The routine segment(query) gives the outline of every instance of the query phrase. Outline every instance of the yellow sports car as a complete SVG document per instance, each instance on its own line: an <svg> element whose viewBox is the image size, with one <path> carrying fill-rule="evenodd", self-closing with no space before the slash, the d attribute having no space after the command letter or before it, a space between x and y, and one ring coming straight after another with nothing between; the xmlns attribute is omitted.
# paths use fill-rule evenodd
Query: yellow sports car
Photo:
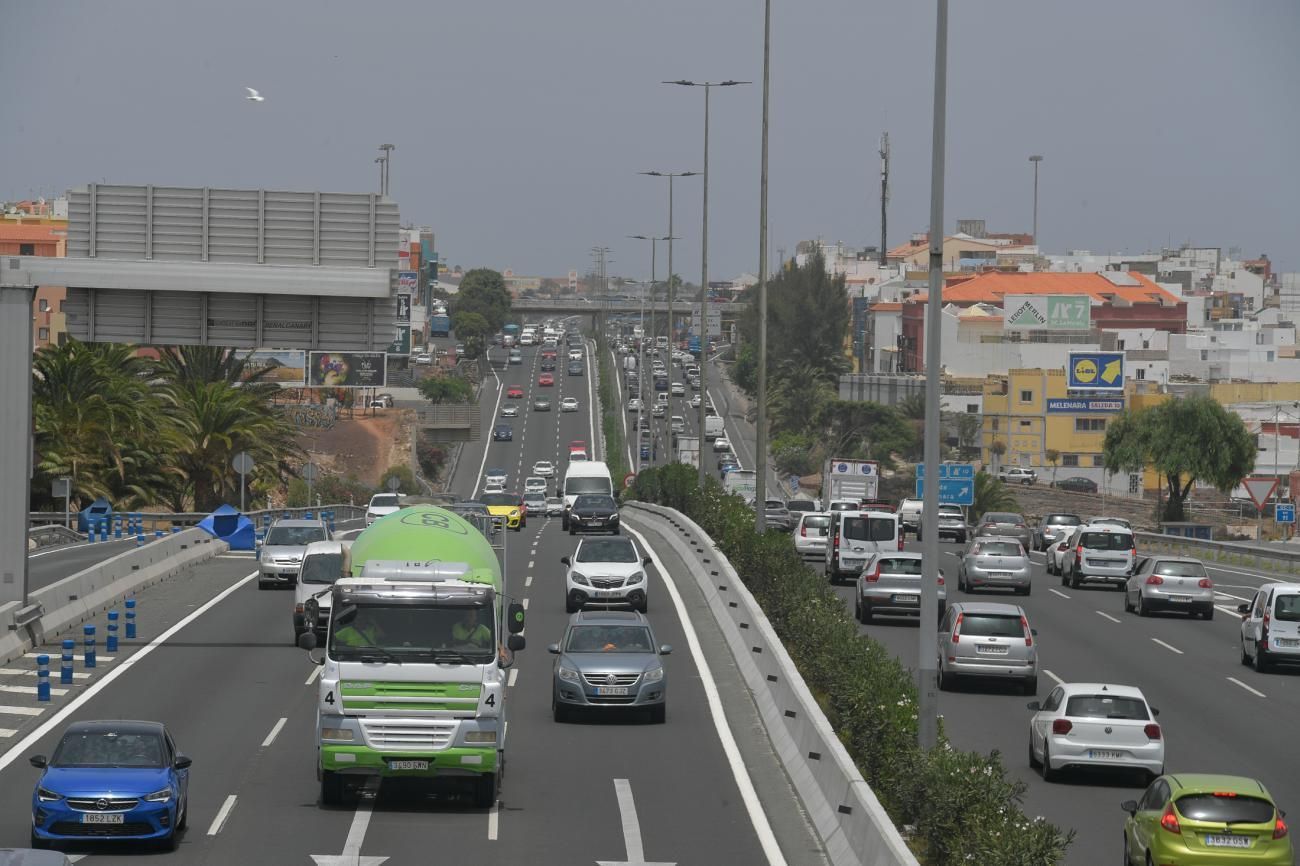
<svg viewBox="0 0 1300 866"><path fill-rule="evenodd" d="M487 506L489 512L495 520L502 521L507 528L518 532L526 523L526 518L520 497L510 493L488 493L480 495L480 501Z"/></svg>

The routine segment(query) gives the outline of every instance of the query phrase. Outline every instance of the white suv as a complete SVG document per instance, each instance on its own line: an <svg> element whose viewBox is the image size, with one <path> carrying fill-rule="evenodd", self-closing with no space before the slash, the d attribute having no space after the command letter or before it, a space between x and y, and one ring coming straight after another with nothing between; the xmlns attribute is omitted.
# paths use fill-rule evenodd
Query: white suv
<svg viewBox="0 0 1300 866"><path fill-rule="evenodd" d="M565 577L565 611L572 614L587 605L604 606L627 606L644 613L648 610L648 579L645 568L652 560L643 556L633 540L625 536L582 538L571 557L562 557L560 562L568 567Z"/></svg>
<svg viewBox="0 0 1300 866"><path fill-rule="evenodd" d="M400 510L400 496L395 493L381 493L373 495L368 505L365 517L365 523L368 528L377 520L382 517Z"/></svg>
<svg viewBox="0 0 1300 866"><path fill-rule="evenodd" d="M1136 564L1135 538L1130 530L1111 524L1086 524L1075 529L1062 551L1060 559L1061 584L1076 588L1085 582L1104 582L1123 589Z"/></svg>

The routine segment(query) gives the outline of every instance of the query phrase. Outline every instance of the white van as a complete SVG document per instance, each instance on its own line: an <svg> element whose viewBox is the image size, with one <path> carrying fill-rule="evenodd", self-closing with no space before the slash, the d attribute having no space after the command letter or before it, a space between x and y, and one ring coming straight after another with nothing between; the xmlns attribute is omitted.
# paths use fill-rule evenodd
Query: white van
<svg viewBox="0 0 1300 866"><path fill-rule="evenodd" d="M1300 662L1300 583L1273 583L1260 586L1251 602L1240 605L1237 610L1242 614L1241 633L1241 664L1246 665L1252 664L1257 672L1268 672L1277 661Z"/></svg>
<svg viewBox="0 0 1300 866"><path fill-rule="evenodd" d="M561 491L564 498L564 513L562 519L562 530L568 531L569 512L577 496L581 494L595 494L614 495L613 483L607 464L599 461L571 461L565 475Z"/></svg>
<svg viewBox="0 0 1300 866"><path fill-rule="evenodd" d="M293 642L296 647L298 636L314 629L321 638L328 627L331 604L331 593L334 582L347 574L350 567L349 556L352 540L332 540L309 543L305 549L296 584L293 611Z"/></svg>
<svg viewBox="0 0 1300 866"><path fill-rule="evenodd" d="M875 511L833 511L825 549L825 573L830 583L835 584L845 577L856 577L869 558L876 553L895 552L903 549L904 545L897 515L891 512Z"/></svg>
<svg viewBox="0 0 1300 866"><path fill-rule="evenodd" d="M725 436L725 429L724 420L721 416L713 415L705 417L705 440L712 441L721 436Z"/></svg>

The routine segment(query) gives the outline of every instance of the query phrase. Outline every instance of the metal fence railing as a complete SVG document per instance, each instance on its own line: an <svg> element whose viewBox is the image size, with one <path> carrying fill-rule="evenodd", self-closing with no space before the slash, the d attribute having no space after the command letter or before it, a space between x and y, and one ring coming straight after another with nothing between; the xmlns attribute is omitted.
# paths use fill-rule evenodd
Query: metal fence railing
<svg viewBox="0 0 1300 866"><path fill-rule="evenodd" d="M1282 544L1219 541L1140 531L1134 533L1143 553L1154 552L1197 557L1209 563L1244 566L1266 572L1276 573L1281 580L1290 580L1300 573L1300 547Z"/></svg>
<svg viewBox="0 0 1300 866"><path fill-rule="evenodd" d="M140 535L155 536L159 533L171 533L197 524L207 517L209 513L131 512L115 512L111 514L88 518L92 534L104 541L107 537L120 538ZM347 522L363 518L367 507L348 504L332 504L311 508L304 507L254 510L243 513L261 530L276 518L298 518L331 515L336 522ZM48 530L52 527L68 532L64 521L69 519L61 512L31 512L29 516L29 531ZM69 518L74 527L79 526L79 516L74 514ZM77 539L86 539L84 534L71 529Z"/></svg>

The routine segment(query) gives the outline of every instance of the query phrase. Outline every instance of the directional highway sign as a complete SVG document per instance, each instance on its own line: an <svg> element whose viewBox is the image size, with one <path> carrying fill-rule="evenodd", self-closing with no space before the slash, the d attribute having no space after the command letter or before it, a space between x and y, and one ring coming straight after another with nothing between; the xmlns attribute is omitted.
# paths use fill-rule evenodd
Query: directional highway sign
<svg viewBox="0 0 1300 866"><path fill-rule="evenodd" d="M950 463L942 463L939 467L939 477L941 481L948 479L973 481L975 474L974 464ZM917 465L917 480L926 478L925 463Z"/></svg>
<svg viewBox="0 0 1300 866"><path fill-rule="evenodd" d="M1277 523L1282 524L1294 524L1296 521L1296 508L1293 503L1275 505L1275 518Z"/></svg>
<svg viewBox="0 0 1300 866"><path fill-rule="evenodd" d="M941 504L951 504L968 506L974 504L974 479L941 478L939 484L939 500ZM924 479L918 477L916 481L916 498L921 499L924 495Z"/></svg>

